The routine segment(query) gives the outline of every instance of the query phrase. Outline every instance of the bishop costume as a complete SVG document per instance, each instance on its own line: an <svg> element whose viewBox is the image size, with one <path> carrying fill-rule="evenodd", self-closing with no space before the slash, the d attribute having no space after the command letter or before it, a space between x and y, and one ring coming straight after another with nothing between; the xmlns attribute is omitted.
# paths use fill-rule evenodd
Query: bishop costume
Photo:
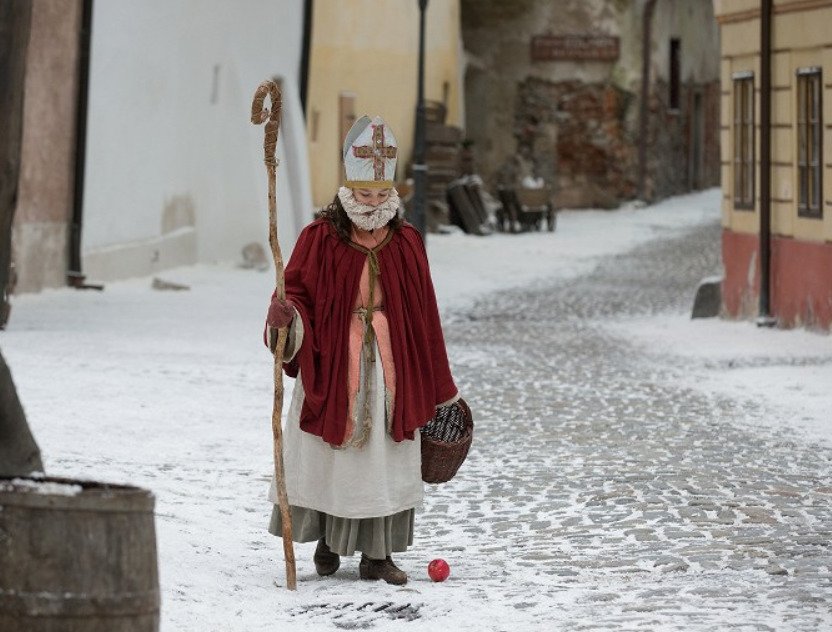
<svg viewBox="0 0 832 632"><path fill-rule="evenodd" d="M300 235L285 270L286 299L297 310L288 332L284 369L296 381L284 431L284 467L295 541L303 542L324 539L333 553L351 556L357 549L370 558L382 559L397 551L404 551L413 541L414 515L423 498L419 428L431 420L437 406L449 404L459 398L449 367L427 257L421 235L406 222L391 222L373 230L363 230L353 223L348 241L330 219L315 220ZM390 188L392 209L397 212L398 200L392 181L396 158L396 140L381 118L362 117L351 129L344 144L346 183L338 195L349 214L351 189ZM275 504L269 531L281 536L280 512ZM274 481L268 498L276 504Z"/></svg>

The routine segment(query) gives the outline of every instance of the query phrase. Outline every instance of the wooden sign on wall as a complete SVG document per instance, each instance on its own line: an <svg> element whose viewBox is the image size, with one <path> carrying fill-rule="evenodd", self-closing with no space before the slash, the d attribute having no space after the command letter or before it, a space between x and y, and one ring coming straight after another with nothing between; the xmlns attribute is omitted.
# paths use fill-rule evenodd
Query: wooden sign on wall
<svg viewBox="0 0 832 632"><path fill-rule="evenodd" d="M547 35L534 36L531 41L531 61L573 60L602 61L614 61L618 59L620 50L620 42L619 37L599 35Z"/></svg>

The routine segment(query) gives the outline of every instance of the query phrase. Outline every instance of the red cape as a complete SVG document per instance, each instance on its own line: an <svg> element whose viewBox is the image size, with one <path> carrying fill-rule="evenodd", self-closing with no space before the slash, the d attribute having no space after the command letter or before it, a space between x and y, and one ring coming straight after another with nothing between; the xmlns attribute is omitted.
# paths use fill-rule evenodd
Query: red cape
<svg viewBox="0 0 832 632"><path fill-rule="evenodd" d="M367 254L340 239L331 223L322 219L309 224L301 233L285 270L286 297L296 307L304 325L304 340L294 360L283 367L291 378L301 372L305 397L300 418L301 428L336 446L344 442L348 412L348 366L349 326ZM391 434L395 441L414 438L414 432L433 417L436 405L454 397L457 392L450 370L425 248L420 234L406 222L377 253L385 313L388 319L396 377L395 403Z"/></svg>

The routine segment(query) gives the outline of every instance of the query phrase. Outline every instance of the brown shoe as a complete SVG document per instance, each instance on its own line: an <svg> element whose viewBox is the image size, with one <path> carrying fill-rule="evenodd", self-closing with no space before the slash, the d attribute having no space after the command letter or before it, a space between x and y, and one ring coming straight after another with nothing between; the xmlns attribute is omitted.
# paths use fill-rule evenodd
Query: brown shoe
<svg viewBox="0 0 832 632"><path fill-rule="evenodd" d="M397 567L389 556L382 560L372 559L363 554L358 568L359 570L360 578L367 580L375 580L382 579L390 584L397 585L403 585L407 583L408 578L406 573Z"/></svg>
<svg viewBox="0 0 832 632"><path fill-rule="evenodd" d="M317 573L321 576L326 576L334 574L338 569L340 565L340 556L332 552L326 543L323 537L318 542L313 558Z"/></svg>

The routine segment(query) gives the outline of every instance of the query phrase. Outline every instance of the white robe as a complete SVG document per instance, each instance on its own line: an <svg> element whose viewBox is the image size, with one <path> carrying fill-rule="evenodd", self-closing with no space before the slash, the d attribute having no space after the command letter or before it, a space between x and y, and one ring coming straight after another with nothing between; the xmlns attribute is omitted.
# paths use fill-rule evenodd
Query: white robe
<svg viewBox="0 0 832 632"><path fill-rule="evenodd" d="M396 443L387 432L383 370L379 352L374 339L375 362L366 364L371 373L364 392L364 380L357 401L369 396L372 424L369 441L362 447L333 448L319 437L300 430L299 421L304 398L302 375L298 374L289 411L283 426L283 455L287 493L290 505L310 508L335 516L347 518L366 518L387 516L422 505L424 488L421 476L421 456L420 433L416 431L414 439ZM303 334L302 320L295 318L287 343L287 361L299 349ZM269 495L270 502L277 503L276 489L273 477Z"/></svg>

